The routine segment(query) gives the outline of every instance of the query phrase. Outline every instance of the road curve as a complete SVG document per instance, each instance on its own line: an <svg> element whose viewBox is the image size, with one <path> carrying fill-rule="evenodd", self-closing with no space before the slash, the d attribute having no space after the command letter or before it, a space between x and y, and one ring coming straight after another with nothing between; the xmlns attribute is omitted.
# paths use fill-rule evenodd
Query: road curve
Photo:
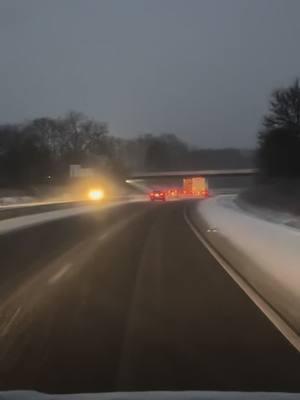
<svg viewBox="0 0 300 400"><path fill-rule="evenodd" d="M0 238L0 390L29 389L53 393L93 392L135 390L219 390L300 392L300 355L252 302L201 244L184 220L183 209L189 204L181 201L163 204L134 203L13 233Z"/></svg>

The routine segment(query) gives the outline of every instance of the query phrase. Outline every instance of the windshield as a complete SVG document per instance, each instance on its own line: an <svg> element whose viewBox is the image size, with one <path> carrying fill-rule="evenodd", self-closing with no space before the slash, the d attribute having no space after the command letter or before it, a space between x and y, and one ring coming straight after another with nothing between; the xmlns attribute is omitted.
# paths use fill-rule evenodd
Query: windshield
<svg viewBox="0 0 300 400"><path fill-rule="evenodd" d="M161 392L164 397L169 392L196 391L199 396L271 392L300 394L300 254L299 250L300 208L300 85L299 24L300 2L274 0L0 0L0 392L27 391L55 394L130 392Z"/></svg>

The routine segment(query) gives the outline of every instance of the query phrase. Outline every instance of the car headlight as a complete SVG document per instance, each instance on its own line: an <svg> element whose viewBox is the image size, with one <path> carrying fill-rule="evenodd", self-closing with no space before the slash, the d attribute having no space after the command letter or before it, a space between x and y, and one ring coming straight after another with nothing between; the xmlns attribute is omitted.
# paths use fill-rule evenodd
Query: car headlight
<svg viewBox="0 0 300 400"><path fill-rule="evenodd" d="M92 200L99 200L103 199L104 195L104 192L102 190L98 189L92 189L94 190L90 190L88 195L91 201Z"/></svg>

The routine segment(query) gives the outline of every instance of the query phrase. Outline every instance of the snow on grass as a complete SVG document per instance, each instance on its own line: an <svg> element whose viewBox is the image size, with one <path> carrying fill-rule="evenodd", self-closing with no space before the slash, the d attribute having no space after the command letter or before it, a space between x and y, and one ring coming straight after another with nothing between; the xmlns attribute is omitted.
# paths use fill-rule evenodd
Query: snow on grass
<svg viewBox="0 0 300 400"><path fill-rule="evenodd" d="M245 212L249 214L268 221L287 225L295 228L300 229L300 217L290 212L276 210L265 207L259 207L252 204L238 197L234 201L237 207L241 209Z"/></svg>
<svg viewBox="0 0 300 400"><path fill-rule="evenodd" d="M234 201L234 196L220 196L199 203L194 214L195 223L203 231L203 219L208 229L204 234L211 243L222 255L260 294L289 324L299 335L300 329L300 231L284 225L264 220L244 212ZM217 230L214 232L209 231L210 227Z"/></svg>

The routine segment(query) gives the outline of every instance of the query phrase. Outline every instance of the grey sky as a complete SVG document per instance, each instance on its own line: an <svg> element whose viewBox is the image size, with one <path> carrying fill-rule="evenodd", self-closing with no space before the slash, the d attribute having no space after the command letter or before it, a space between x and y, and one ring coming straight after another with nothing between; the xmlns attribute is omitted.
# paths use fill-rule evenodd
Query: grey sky
<svg viewBox="0 0 300 400"><path fill-rule="evenodd" d="M109 124L111 133L125 137L147 132L174 132L191 143L206 147L250 147L255 145L255 136L271 90L275 87L288 84L300 73L299 21L300 0L68 0L0 0L0 122L11 122L45 115L56 116L74 108Z"/></svg>

